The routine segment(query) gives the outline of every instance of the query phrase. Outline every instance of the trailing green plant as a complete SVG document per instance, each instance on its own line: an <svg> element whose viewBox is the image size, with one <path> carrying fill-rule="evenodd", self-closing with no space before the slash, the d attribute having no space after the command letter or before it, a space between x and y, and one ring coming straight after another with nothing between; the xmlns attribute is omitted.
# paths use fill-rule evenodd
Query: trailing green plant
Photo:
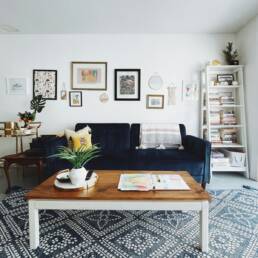
<svg viewBox="0 0 258 258"><path fill-rule="evenodd" d="M225 56L225 58L227 62L229 65L233 64L235 60L237 60L238 55L238 51L236 50L237 49L233 50L233 42L228 42L228 43L225 50L223 50L223 52Z"/></svg>
<svg viewBox="0 0 258 258"><path fill-rule="evenodd" d="M94 159L100 156L99 154L100 152L100 148L95 145L94 144L91 148L87 148L83 146L82 146L76 150L74 150L70 148L62 146L58 148L58 150L57 154L52 155L51 157L57 157L61 159L65 160L72 164L73 168L78 169L84 167L85 164Z"/></svg>
<svg viewBox="0 0 258 258"><path fill-rule="evenodd" d="M18 115L19 119L24 122L24 127L27 127L29 123L35 120L36 116L36 114L42 112L43 108L44 109L46 102L45 98L44 100L42 96L43 95L37 95L39 96L34 96L30 103L30 107L33 112L26 111L23 113L19 112Z"/></svg>

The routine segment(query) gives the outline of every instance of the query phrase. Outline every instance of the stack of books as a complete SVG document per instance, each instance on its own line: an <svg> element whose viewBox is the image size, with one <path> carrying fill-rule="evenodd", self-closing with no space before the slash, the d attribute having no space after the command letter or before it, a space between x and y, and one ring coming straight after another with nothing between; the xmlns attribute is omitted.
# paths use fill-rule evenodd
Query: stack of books
<svg viewBox="0 0 258 258"><path fill-rule="evenodd" d="M224 128L226 129L221 129L220 132L221 140L223 144L227 144L236 143L237 141L237 130L234 128Z"/></svg>
<svg viewBox="0 0 258 258"><path fill-rule="evenodd" d="M219 151L212 151L212 166L221 167L230 166L230 159L226 157L225 157L224 153L223 153Z"/></svg>
<svg viewBox="0 0 258 258"><path fill-rule="evenodd" d="M220 133L219 129L211 129L211 142L216 144L217 142L217 144L222 143L220 135Z"/></svg>
<svg viewBox="0 0 258 258"><path fill-rule="evenodd" d="M218 92L214 93L215 92L211 92L209 95L210 106L211 105L220 105L220 96Z"/></svg>
<svg viewBox="0 0 258 258"><path fill-rule="evenodd" d="M220 99L220 104L223 105L227 105L231 104L229 105L235 104L235 100L233 96L233 93L231 92L221 92Z"/></svg>
<svg viewBox="0 0 258 258"><path fill-rule="evenodd" d="M221 118L220 111L210 111L210 121L211 125L219 125L220 123Z"/></svg>
<svg viewBox="0 0 258 258"><path fill-rule="evenodd" d="M234 111L221 111L221 124L226 125L233 125L237 124L236 115L235 117Z"/></svg>
<svg viewBox="0 0 258 258"><path fill-rule="evenodd" d="M209 100L211 105L224 105L235 104L235 100L232 92L211 92L209 95Z"/></svg>

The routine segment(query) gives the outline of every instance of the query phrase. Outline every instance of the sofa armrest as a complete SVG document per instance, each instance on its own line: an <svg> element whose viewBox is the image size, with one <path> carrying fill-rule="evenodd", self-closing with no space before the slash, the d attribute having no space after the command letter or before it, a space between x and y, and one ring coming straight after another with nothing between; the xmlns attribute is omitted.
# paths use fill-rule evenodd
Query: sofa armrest
<svg viewBox="0 0 258 258"><path fill-rule="evenodd" d="M204 161L204 170L203 179L203 183L209 183L210 181L210 169L211 149L211 143L207 141L197 137L189 135L185 135L187 136L183 137L183 141L182 142L185 150L193 154L198 158Z"/></svg>

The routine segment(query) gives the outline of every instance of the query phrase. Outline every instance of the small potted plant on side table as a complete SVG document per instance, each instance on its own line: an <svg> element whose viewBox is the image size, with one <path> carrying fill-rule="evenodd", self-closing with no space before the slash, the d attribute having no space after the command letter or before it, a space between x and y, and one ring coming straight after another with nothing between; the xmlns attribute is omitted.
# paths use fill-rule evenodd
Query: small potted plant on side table
<svg viewBox="0 0 258 258"><path fill-rule="evenodd" d="M80 148L76 149L72 149L68 147L59 147L58 152L57 154L52 155L52 157L57 157L61 159L65 160L72 164L73 168L70 170L69 175L72 184L77 186L83 184L85 181L88 172L85 168L84 166L90 161L100 156L99 154L100 150L96 145L89 147L88 148L82 145Z"/></svg>
<svg viewBox="0 0 258 258"><path fill-rule="evenodd" d="M37 113L41 113L41 112L44 108L47 100L43 99L42 95L37 95L39 96L34 96L30 103L31 105L31 109L34 112L26 111L23 113L19 112L18 114L20 121L23 121L24 123L24 124L23 128L27 128L31 122L32 122L35 120L36 116Z"/></svg>

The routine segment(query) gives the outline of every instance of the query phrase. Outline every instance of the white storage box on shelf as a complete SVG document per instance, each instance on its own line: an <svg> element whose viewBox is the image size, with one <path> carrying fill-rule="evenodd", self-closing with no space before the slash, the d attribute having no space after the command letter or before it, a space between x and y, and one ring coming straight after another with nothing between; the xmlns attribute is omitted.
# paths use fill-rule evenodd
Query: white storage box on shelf
<svg viewBox="0 0 258 258"><path fill-rule="evenodd" d="M222 151L225 155L225 157L228 157L230 161L230 165L233 167L245 167L246 165L246 153L240 150L236 150L232 151L232 150L223 149Z"/></svg>

